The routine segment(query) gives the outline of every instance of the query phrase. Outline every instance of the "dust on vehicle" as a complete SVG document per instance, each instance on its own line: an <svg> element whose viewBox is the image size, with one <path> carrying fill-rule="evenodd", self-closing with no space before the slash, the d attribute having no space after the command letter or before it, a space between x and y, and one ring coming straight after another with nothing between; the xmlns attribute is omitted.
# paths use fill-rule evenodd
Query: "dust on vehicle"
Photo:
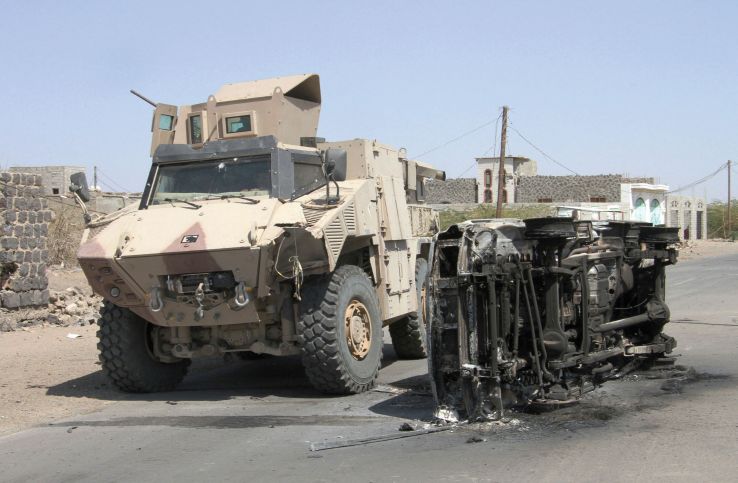
<svg viewBox="0 0 738 483"><path fill-rule="evenodd" d="M407 158L404 151L367 139L331 142L316 137L321 103L319 76L301 75L226 85L199 104L176 106L151 102L154 107L151 152L153 160L140 205L89 222L77 257L93 290L106 299L99 323L100 355L106 375L123 391L140 392L171 390L181 381L192 358L233 353L248 357L255 354L288 355L301 354L306 373L315 387L328 393L358 393L373 387L380 366L383 327L388 325L395 348L401 358L421 358L427 356L421 299L425 291L432 237L438 230L437 214L423 204L425 178L445 179L443 171ZM74 178L76 194L85 199L86 179Z"/></svg>

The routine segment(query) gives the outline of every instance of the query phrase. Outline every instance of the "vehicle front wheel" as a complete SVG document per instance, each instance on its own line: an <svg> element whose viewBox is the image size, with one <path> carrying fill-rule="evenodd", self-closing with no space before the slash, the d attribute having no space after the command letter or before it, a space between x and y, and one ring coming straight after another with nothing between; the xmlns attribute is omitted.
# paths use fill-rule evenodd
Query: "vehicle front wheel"
<svg viewBox="0 0 738 483"><path fill-rule="evenodd" d="M97 332L98 340L99 358L102 364L103 371L115 386L125 392L142 393L168 391L174 389L186 375L190 360L182 359L172 362L163 362L156 359L153 354L151 336L153 325L127 309L119 307L109 302L105 302L98 322L99 328Z"/></svg>
<svg viewBox="0 0 738 483"><path fill-rule="evenodd" d="M301 297L298 336L302 354L302 361L307 375L314 387L326 393L341 394L352 394L364 392L373 387L379 370L382 354L382 322L375 290L369 278L361 268L350 265L338 267L330 276L316 277L305 281Z"/></svg>

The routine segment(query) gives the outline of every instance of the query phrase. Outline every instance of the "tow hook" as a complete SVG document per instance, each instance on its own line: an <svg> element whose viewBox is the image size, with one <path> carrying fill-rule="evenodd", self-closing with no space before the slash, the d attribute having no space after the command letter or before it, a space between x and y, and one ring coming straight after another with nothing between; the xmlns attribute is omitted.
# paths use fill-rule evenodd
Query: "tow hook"
<svg viewBox="0 0 738 483"><path fill-rule="evenodd" d="M249 302L250 298L246 290L245 285L242 280L235 288L235 292L236 294L234 298L234 302L237 307L242 308L246 306Z"/></svg>
<svg viewBox="0 0 738 483"><path fill-rule="evenodd" d="M197 321L201 320L204 316L204 308L203 303L205 296L203 287L203 283L201 282L195 291L195 299L198 304L198 306L195 312L195 320Z"/></svg>
<svg viewBox="0 0 738 483"><path fill-rule="evenodd" d="M160 289L159 287L152 287L150 291L150 298L149 307L152 312L158 312L162 310L164 306L163 299L162 301Z"/></svg>

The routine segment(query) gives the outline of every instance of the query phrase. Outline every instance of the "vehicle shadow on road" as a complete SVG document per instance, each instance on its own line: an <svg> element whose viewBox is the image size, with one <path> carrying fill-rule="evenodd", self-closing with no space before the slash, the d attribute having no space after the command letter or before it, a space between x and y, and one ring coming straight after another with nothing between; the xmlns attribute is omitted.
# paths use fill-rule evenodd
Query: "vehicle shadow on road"
<svg viewBox="0 0 738 483"><path fill-rule="evenodd" d="M237 397L248 397L261 398L271 396L301 399L320 399L342 397L325 394L313 388L304 372L299 356L271 357L247 361L225 362L219 358L207 359L194 361L187 376L175 391L158 393L129 394L118 391L107 379L101 370L51 386L47 390L47 395L69 397L83 397L111 401L125 400L130 401L214 401L231 399ZM397 358L391 344L383 344L383 368L396 362Z"/></svg>
<svg viewBox="0 0 738 483"><path fill-rule="evenodd" d="M390 387L394 391L398 391L397 395L369 407L368 409L372 412L380 415L406 419L429 421L433 419L434 402L430 385L430 377L426 374L421 374L392 382Z"/></svg>

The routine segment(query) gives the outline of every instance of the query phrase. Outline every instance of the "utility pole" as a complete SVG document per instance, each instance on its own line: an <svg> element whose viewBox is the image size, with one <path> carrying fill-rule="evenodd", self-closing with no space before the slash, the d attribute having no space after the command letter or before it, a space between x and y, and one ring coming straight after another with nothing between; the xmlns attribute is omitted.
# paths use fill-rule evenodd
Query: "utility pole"
<svg viewBox="0 0 738 483"><path fill-rule="evenodd" d="M94 166L93 173L93 189L96 190L97 190L98 183L97 178L97 166Z"/></svg>
<svg viewBox="0 0 738 483"><path fill-rule="evenodd" d="M496 218L501 218L502 215L503 195L505 183L504 167L506 144L506 137L508 117L508 106L503 106L500 151L499 163L498 186L498 192L496 210Z"/></svg>
<svg viewBox="0 0 738 483"><path fill-rule="evenodd" d="M731 173L732 161L728 160L727 168L728 174L728 190L727 213L727 235L725 238L732 236L731 217Z"/></svg>

